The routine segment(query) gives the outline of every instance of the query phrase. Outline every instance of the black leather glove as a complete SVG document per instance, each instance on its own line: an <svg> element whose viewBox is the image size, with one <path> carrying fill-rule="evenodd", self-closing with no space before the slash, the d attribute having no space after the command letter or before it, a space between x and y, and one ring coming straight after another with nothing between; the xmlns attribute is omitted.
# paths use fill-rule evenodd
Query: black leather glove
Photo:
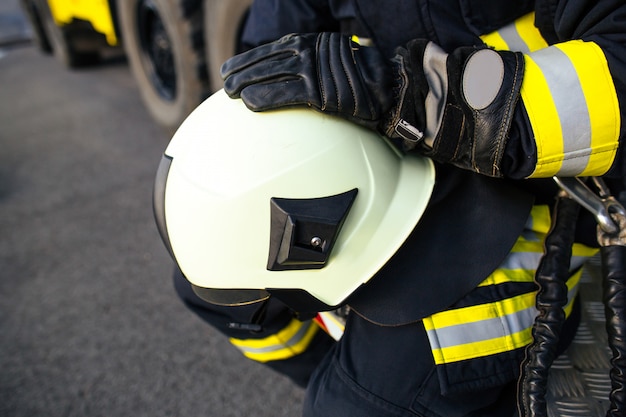
<svg viewBox="0 0 626 417"><path fill-rule="evenodd" d="M221 67L221 74L225 80L224 89L231 98L241 97L247 106L254 111L260 111L306 105L324 112L337 115L372 129L376 128L381 118L392 106L392 73L389 62L374 48L362 47L346 36L336 33L288 35L275 42L260 46L230 59Z"/></svg>
<svg viewBox="0 0 626 417"><path fill-rule="evenodd" d="M437 44L424 40L419 39L409 42L405 48L398 48L394 62L402 82L396 96L396 103L384 124L388 137L401 136L406 150L416 149L436 160L490 176L501 177L502 173L500 168L523 78L524 62L522 53L494 50L482 47L460 47L448 55Z"/></svg>
<svg viewBox="0 0 626 417"><path fill-rule="evenodd" d="M225 92L232 97L241 97L250 109L257 111L302 105L308 105L321 111L337 115L367 127L378 130L389 137L401 139L405 150L416 150L436 160L495 177L502 176L500 167L521 85L524 61L521 53L495 51L487 48L463 47L448 55L434 43L419 39L410 42L406 47L398 48L396 57L388 62L374 47L361 47L345 35L334 33L289 35L273 43L264 45L232 58L222 66Z"/></svg>

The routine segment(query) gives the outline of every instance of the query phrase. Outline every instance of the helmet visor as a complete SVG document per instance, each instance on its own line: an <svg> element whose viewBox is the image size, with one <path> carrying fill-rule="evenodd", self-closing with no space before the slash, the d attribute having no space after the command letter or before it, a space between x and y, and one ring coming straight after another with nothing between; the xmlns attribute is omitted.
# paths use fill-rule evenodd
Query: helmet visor
<svg viewBox="0 0 626 417"><path fill-rule="evenodd" d="M225 289L203 288L192 284L192 288L195 294L203 300L216 305L227 306L239 306L251 304L267 300L271 296L268 292L262 289Z"/></svg>

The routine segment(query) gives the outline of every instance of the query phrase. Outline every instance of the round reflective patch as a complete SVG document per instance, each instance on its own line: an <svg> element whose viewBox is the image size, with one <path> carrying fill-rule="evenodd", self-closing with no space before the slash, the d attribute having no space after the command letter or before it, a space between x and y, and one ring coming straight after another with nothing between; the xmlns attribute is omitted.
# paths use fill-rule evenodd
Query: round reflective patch
<svg viewBox="0 0 626 417"><path fill-rule="evenodd" d="M475 110L481 110L489 106L495 99L502 85L504 73L504 65L501 56L493 50L489 49L482 49L472 55L467 61L463 75L462 87L466 102Z"/></svg>

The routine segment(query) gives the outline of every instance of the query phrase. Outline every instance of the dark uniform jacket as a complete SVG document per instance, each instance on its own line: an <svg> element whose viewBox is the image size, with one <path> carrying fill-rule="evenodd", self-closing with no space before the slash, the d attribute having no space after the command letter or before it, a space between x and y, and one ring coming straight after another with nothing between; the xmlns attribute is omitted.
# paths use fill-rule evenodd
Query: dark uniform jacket
<svg viewBox="0 0 626 417"><path fill-rule="evenodd" d="M400 250L375 277L352 297L350 304L359 314L376 323L390 325L413 322L448 307L477 285L503 261L522 230L532 205L552 201L556 188L549 179L521 179L530 176L538 157L532 138L532 128L523 106L518 106L506 154L508 179L495 179L445 165L437 165L437 182L429 207L417 227ZM255 21L249 21L243 41L251 46L274 40L289 32L342 31L368 38L389 57L393 56L395 47L415 38L428 38L449 52L460 46L484 44L480 36L495 31L534 11L535 25L549 45L575 39L595 42L604 53L613 82L620 109L618 120L623 120L626 112L626 4L621 0L522 0L505 2L500 0L398 0L382 2L374 0L300 0L276 1L272 7L254 11ZM621 156L622 152L618 151L608 175L620 187L624 167ZM592 244L596 237L592 228L580 227L581 238ZM624 138L625 126L621 123L619 137Z"/></svg>

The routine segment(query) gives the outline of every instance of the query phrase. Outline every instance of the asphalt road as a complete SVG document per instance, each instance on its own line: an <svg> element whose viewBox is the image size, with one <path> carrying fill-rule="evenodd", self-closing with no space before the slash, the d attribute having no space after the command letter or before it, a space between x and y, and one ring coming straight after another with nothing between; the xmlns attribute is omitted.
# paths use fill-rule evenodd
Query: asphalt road
<svg viewBox="0 0 626 417"><path fill-rule="evenodd" d="M20 417L127 416L244 416L298 416L303 393L284 378L244 358L221 336L192 315L179 301L171 285L172 264L160 240L152 217L151 196L154 173L170 137L147 115L125 59L114 56L98 67L70 71L22 40L0 48L0 416Z"/></svg>

